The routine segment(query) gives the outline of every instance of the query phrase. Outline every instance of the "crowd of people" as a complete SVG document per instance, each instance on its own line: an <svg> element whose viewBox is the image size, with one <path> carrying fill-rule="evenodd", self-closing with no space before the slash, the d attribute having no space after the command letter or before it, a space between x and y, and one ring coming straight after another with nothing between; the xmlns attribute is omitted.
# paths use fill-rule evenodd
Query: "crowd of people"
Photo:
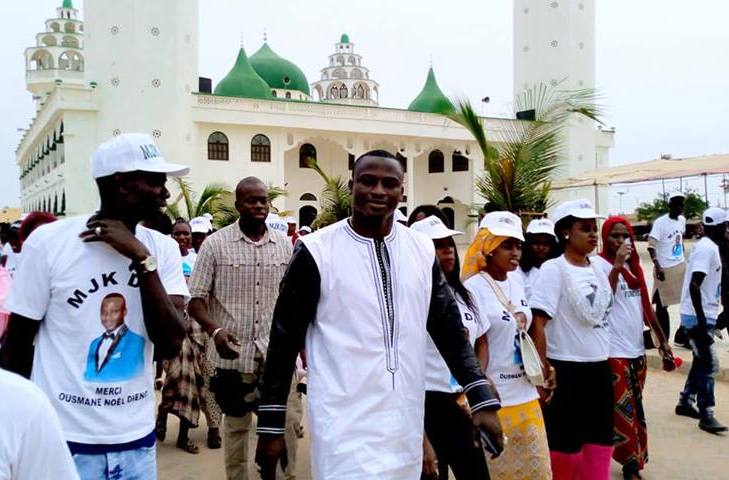
<svg viewBox="0 0 729 480"><path fill-rule="evenodd" d="M669 342L668 305L680 304L681 343L690 346L694 359L674 413L697 419L700 429L714 433L728 430L714 416L714 380L718 367L712 339L727 317L727 212L710 207L702 215L704 234L685 261L683 194L671 194L668 214L655 221L647 247L655 267L653 292L649 292L631 223L624 217L601 218L586 199L560 203L549 217L525 219L505 210L484 213L461 261L455 241L464 237L435 205L420 205L406 218L397 208L403 193L403 169L394 155L377 149L358 157L351 171L352 216L317 230L296 227L295 219L271 215L266 184L255 176L241 179L234 192L239 221L214 231L212 216L173 220L161 212L169 197L166 178L188 174L188 167L167 162L148 135L123 134L99 146L91 160L91 172L99 189L100 207L94 214L63 219L36 212L12 228L0 267L0 384L4 402L0 415L0 479L157 479L155 443L165 441L169 414L180 419L176 446L192 455L201 451L188 434L205 414L208 449L223 448L227 479L249 479L250 440L256 415L256 468L262 479L296 479L297 456L309 455L313 479L456 479L609 479L611 459L621 463L625 479L638 479L649 458L643 392L647 373L646 348L659 349L665 371L677 367ZM310 452L299 451L305 402Z"/></svg>

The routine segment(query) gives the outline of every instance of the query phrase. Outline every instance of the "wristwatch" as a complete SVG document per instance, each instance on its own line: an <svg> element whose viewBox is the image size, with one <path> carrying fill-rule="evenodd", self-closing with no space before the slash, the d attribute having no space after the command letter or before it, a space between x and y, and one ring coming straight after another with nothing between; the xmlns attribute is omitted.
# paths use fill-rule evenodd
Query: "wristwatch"
<svg viewBox="0 0 729 480"><path fill-rule="evenodd" d="M156 271L158 266L157 259L151 255L140 261L133 261L132 265L134 269L138 273L151 273Z"/></svg>

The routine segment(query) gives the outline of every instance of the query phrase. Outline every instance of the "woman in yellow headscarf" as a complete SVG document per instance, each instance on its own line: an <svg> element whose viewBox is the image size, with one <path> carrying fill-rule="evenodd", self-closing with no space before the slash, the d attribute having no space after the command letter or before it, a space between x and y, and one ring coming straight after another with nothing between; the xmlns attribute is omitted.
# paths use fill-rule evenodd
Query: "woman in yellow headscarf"
<svg viewBox="0 0 729 480"><path fill-rule="evenodd" d="M483 218L479 232L466 253L462 273L464 284L472 293L485 325L485 334L478 340L486 352L485 374L492 380L498 391L502 406L498 413L505 437L503 454L494 459L487 458L491 478L515 480L546 480L552 478L547 438L537 390L525 374L519 341L520 331L528 329L532 314L527 302L522 277L513 273L518 268L524 238L520 218L509 212L491 212Z"/></svg>

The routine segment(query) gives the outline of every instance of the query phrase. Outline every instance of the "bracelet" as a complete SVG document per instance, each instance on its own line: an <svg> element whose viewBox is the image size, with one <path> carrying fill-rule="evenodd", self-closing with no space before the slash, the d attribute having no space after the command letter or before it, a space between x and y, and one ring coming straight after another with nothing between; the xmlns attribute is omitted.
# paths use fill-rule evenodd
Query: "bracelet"
<svg viewBox="0 0 729 480"><path fill-rule="evenodd" d="M211 339L213 339L214 340L217 334L222 330L223 330L223 327L219 327L215 329L211 335Z"/></svg>

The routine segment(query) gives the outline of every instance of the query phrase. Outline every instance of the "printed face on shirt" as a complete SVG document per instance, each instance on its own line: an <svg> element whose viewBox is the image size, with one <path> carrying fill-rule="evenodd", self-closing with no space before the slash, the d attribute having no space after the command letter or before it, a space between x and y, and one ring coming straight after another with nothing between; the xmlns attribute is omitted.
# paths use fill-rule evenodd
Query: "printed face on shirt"
<svg viewBox="0 0 729 480"><path fill-rule="evenodd" d="M350 186L352 193L352 204L353 210L365 217L383 217L391 216L401 199L403 192L403 172L400 163L394 159L371 156L366 156L361 158L356 162Z"/></svg>
<svg viewBox="0 0 729 480"><path fill-rule="evenodd" d="M127 312L126 309L126 303L124 297L118 294L110 294L102 300L101 307L101 323L106 332L111 332L123 324Z"/></svg>

